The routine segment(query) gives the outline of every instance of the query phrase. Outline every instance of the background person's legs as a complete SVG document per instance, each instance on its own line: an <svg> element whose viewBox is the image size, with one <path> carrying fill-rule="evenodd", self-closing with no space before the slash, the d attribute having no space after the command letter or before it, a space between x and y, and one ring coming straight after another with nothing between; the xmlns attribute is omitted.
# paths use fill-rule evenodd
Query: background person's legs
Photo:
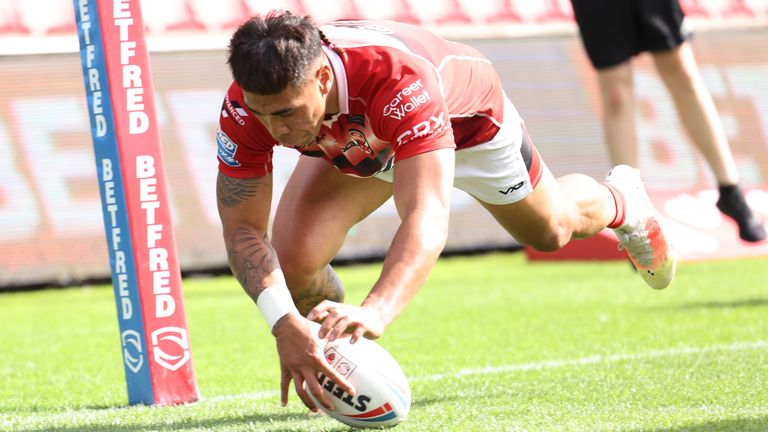
<svg viewBox="0 0 768 432"><path fill-rule="evenodd" d="M631 61L626 61L612 67L597 69L597 80L600 91L602 114L602 126L606 145L609 153L609 157L613 166L620 165L638 166L638 148L635 117L635 102L634 85Z"/></svg>
<svg viewBox="0 0 768 432"><path fill-rule="evenodd" d="M693 54L688 43L684 43L678 47L667 51L653 52L652 56L658 72L673 100L681 122L694 144L700 151L710 166L719 185L734 185L740 181L726 135L720 122L716 107L699 74Z"/></svg>
<svg viewBox="0 0 768 432"><path fill-rule="evenodd" d="M738 224L740 238L749 241L759 241L765 239L766 233L763 224L756 219L748 206L738 185L739 177L733 157L715 105L700 76L690 45L686 42L673 49L653 53L653 58L658 72L674 101L680 120L695 146L699 149L711 168L719 186L720 194L717 206L722 212L735 220Z"/></svg>

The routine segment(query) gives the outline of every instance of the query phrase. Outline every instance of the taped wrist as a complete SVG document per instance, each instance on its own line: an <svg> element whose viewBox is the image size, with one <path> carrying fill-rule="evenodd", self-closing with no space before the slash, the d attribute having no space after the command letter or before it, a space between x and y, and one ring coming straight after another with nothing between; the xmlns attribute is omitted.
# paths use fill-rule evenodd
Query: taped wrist
<svg viewBox="0 0 768 432"><path fill-rule="evenodd" d="M273 283L259 294L257 301L257 305L271 331L277 321L284 316L289 313L298 311L293 301L282 272L279 268L272 272Z"/></svg>

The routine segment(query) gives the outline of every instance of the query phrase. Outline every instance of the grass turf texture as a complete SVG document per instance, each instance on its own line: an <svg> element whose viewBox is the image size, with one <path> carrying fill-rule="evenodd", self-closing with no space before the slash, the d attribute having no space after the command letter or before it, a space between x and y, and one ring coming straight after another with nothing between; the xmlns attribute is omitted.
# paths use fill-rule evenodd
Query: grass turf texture
<svg viewBox="0 0 768 432"><path fill-rule="evenodd" d="M745 431L768 431L768 292L768 265L765 258L682 264L671 287L662 292L648 289L626 263L527 263L520 253L441 259L423 290L380 340L402 365L411 382L414 401L409 420L395 428L399 431ZM274 342L256 308L231 277L185 279L185 300L192 341L194 365L203 399L200 403L173 407L127 407L113 293L109 286L4 294L0 300L0 431L85 431L210 430L215 431L350 430L326 416L309 415L294 393L287 408L279 407L279 374ZM378 264L338 269L352 303L359 303L378 274Z"/></svg>

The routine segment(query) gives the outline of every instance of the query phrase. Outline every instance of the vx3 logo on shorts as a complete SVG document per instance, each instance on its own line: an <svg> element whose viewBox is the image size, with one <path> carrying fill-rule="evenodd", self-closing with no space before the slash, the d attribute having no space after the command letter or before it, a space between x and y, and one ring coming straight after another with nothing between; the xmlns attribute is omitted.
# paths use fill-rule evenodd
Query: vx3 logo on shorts
<svg viewBox="0 0 768 432"><path fill-rule="evenodd" d="M504 195L508 195L508 194L521 188L524 184L524 182L522 181L517 184L510 187L505 191L499 190L498 192Z"/></svg>
<svg viewBox="0 0 768 432"><path fill-rule="evenodd" d="M178 327L163 327L152 332L151 337L154 355L154 360L159 364L169 370L174 371L178 369L186 363L190 357L188 337L185 329Z"/></svg>
<svg viewBox="0 0 768 432"><path fill-rule="evenodd" d="M137 373L141 368L143 364L143 357L141 340L139 333L130 329L123 332L121 335L123 350L123 355L125 364L133 373Z"/></svg>

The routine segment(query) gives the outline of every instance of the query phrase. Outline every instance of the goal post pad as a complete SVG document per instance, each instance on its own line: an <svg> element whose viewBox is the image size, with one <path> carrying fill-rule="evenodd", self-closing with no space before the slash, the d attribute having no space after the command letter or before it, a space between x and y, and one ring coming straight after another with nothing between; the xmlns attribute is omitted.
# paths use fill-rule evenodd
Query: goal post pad
<svg viewBox="0 0 768 432"><path fill-rule="evenodd" d="M129 404L165 405L197 401L199 394L191 359L191 347L184 309L180 268L176 251L154 100L150 67L139 0L74 0L83 72L96 162L111 271L117 309Z"/></svg>

